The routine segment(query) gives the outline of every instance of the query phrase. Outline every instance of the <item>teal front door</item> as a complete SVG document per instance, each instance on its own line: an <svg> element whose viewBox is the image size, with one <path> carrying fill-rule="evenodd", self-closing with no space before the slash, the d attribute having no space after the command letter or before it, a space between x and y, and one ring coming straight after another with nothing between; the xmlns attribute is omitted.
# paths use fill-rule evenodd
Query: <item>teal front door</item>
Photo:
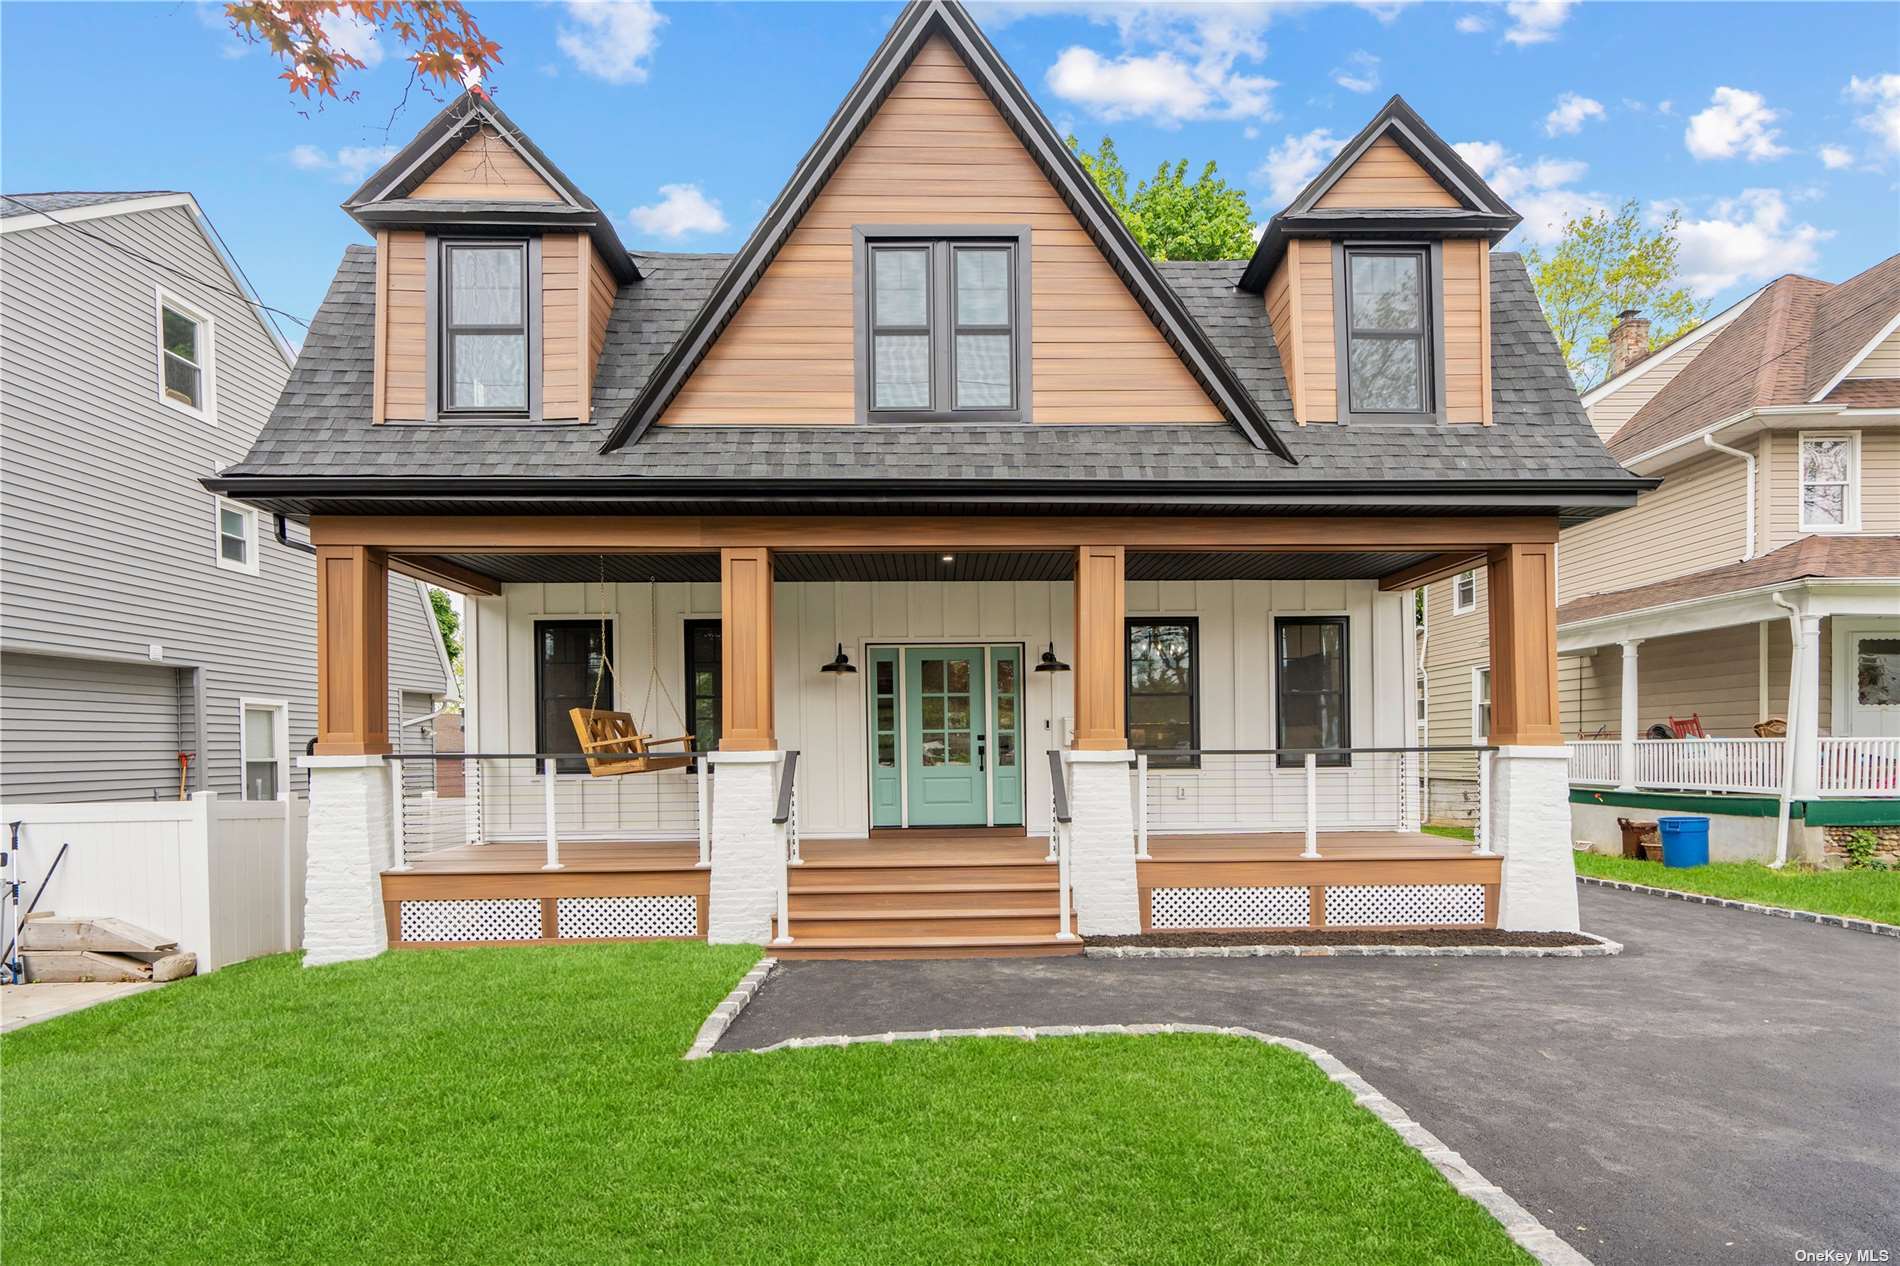
<svg viewBox="0 0 1900 1266"><path fill-rule="evenodd" d="M988 822L988 799L985 650L981 647L907 648L904 663L908 820L910 826L981 826Z"/></svg>

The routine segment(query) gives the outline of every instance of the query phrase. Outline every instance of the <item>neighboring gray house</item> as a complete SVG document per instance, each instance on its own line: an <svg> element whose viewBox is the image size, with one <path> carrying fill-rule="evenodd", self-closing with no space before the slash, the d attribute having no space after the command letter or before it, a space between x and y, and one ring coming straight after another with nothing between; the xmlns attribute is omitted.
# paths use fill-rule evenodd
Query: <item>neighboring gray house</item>
<svg viewBox="0 0 1900 1266"><path fill-rule="evenodd" d="M9 194L0 200L0 801L137 800L178 796L180 752L192 752L189 788L268 800L303 791L293 760L315 730L315 585L313 555L278 536L272 516L207 494L197 482L247 454L288 379L294 353L276 332L190 194L171 192ZM389 593L391 706L399 720L429 715L454 690L441 640L419 582L391 576ZM411 746L426 727L402 730Z"/></svg>

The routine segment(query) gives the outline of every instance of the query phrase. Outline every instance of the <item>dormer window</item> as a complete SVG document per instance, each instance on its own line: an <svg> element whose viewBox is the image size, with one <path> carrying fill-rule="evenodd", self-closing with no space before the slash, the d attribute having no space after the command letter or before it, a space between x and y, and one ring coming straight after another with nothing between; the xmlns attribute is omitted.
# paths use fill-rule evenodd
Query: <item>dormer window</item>
<svg viewBox="0 0 1900 1266"><path fill-rule="evenodd" d="M1028 394L1028 229L959 228L955 236L917 236L917 228L857 229L860 422L1015 422L1025 420Z"/></svg>
<svg viewBox="0 0 1900 1266"><path fill-rule="evenodd" d="M1439 414L1436 383L1432 250L1429 246L1355 246L1340 246L1336 258L1339 295L1340 378L1343 403L1342 420L1428 421Z"/></svg>
<svg viewBox="0 0 1900 1266"><path fill-rule="evenodd" d="M435 394L435 415L447 419L533 419L538 415L539 389L533 332L538 304L536 239L443 239L439 240L434 272L435 368L432 384Z"/></svg>

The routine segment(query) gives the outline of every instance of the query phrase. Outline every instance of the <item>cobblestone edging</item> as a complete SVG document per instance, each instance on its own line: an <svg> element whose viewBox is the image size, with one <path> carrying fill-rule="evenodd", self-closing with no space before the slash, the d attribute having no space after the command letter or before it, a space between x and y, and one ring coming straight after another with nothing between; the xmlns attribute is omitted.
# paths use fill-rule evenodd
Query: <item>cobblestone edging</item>
<svg viewBox="0 0 1900 1266"><path fill-rule="evenodd" d="M701 1025L691 1046L683 1056L684 1060L697 1060L711 1054L714 1047L737 1017L750 1002L777 965L778 959L767 957L760 960L713 1010Z"/></svg>
<svg viewBox="0 0 1900 1266"><path fill-rule="evenodd" d="M1885 936L1900 938L1900 925L1858 918L1765 905L1685 891L1590 876L1578 875L1578 883L1737 910Z"/></svg>
<svg viewBox="0 0 1900 1266"><path fill-rule="evenodd" d="M1431 946L1385 945L1312 946L1298 945L1128 946L1086 946L1083 953L1088 958L1191 958L1304 957L1466 957L1561 958L1601 957L1620 954L1624 947L1620 942L1581 932L1596 943L1592 945L1548 947L1522 946Z"/></svg>
<svg viewBox="0 0 1900 1266"><path fill-rule="evenodd" d="M1032 1040L1078 1036L1145 1036L1165 1034L1214 1034L1243 1038L1296 1051L1310 1058L1330 1079L1352 1092L1355 1103L1373 1113L1438 1170L1460 1194L1478 1203L1502 1225L1511 1238L1545 1266L1590 1266L1589 1260L1556 1235L1514 1199L1337 1058L1321 1048L1294 1039L1279 1037L1242 1027L1165 1023L1153 1024L984 1028L893 1032L859 1036L836 1035L787 1039L751 1052L761 1054L783 1050L975 1037Z"/></svg>

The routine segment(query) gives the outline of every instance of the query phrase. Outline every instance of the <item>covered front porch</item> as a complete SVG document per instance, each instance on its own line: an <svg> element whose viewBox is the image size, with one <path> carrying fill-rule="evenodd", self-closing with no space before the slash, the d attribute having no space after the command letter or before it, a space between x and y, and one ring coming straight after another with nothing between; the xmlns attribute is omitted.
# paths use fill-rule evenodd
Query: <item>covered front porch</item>
<svg viewBox="0 0 1900 1266"><path fill-rule="evenodd" d="M405 945L673 936L766 942L778 953L838 955L1073 952L1083 937L1157 929L1436 926L1574 927L1565 833L1540 829L1562 810L1549 575L1553 522L1521 519L1013 520L974 517L937 523L857 521L482 520L319 520L312 526L334 594L353 596L357 578L393 568L459 588L468 614L467 754L376 751L377 736L328 733L313 758L313 798L351 782L386 859L373 865L377 941ZM1425 749L1411 745L1412 588L1477 562L1492 569L1499 651L1494 743L1460 751L1484 770L1486 810L1477 845L1420 834ZM642 733L675 740L664 768L606 777L590 769L567 715L575 707L625 712ZM374 685L375 623L333 600L324 618L325 701ZM1113 533L1132 539L1115 545L1060 544ZM706 548L719 530L744 543Z"/></svg>

